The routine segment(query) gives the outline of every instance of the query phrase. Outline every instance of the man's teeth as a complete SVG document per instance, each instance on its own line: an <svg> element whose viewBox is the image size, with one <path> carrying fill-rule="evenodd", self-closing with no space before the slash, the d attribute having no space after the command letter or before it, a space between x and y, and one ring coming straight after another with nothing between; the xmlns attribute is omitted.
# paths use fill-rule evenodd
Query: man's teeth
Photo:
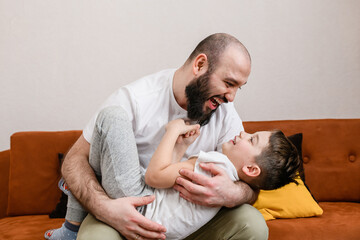
<svg viewBox="0 0 360 240"><path fill-rule="evenodd" d="M213 105L214 106L222 104L221 103L219 99L217 98L212 98L212 101L211 101Z"/></svg>

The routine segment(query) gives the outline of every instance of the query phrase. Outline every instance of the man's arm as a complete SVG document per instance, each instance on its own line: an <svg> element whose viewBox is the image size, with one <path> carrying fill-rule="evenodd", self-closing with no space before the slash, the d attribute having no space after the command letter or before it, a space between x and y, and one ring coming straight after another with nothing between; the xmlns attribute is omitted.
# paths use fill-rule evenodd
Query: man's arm
<svg viewBox="0 0 360 240"><path fill-rule="evenodd" d="M69 151L65 157L62 167L62 174L67 184L71 189L72 194L81 202L86 209L93 209L95 199L89 196L104 197L106 198L106 195L96 179L94 172L90 166L88 161L90 148L90 144L86 141L82 134L80 137Z"/></svg>
<svg viewBox="0 0 360 240"><path fill-rule="evenodd" d="M201 205L212 207L220 207L218 206L232 207L247 203L251 204L255 202L257 198L257 193L252 190L246 183L240 181L238 182L233 182L228 176L224 170L217 166L211 163L201 163L200 165L203 169L212 173L213 177L209 177L183 169L179 171L183 177L177 178L174 189L178 190L183 198L191 202Z"/></svg>
<svg viewBox="0 0 360 240"><path fill-rule="evenodd" d="M123 235L129 239L134 238L137 234L143 237L152 239L165 239L165 235L163 234L166 230L163 226L147 219L136 210L136 206L146 205L154 200L154 196L144 197L131 197L115 199L110 199L105 192L97 180L95 175L88 161L89 155L90 145L82 135L80 137L67 154L62 165L62 173L72 193L82 204L82 205L98 219L106 223L116 229Z"/></svg>

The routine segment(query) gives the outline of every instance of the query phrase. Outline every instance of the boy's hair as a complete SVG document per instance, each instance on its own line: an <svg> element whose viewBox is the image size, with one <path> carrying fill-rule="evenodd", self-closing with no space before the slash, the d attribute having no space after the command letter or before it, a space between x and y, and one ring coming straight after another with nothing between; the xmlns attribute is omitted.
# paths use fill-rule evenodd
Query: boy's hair
<svg viewBox="0 0 360 240"><path fill-rule="evenodd" d="M263 150L255 159L261 170L260 175L252 180L249 184L252 188L258 189L271 190L279 188L291 182L298 184L294 179L299 173L301 162L298 152L296 148L286 136L279 130L275 130L271 133L268 144Z"/></svg>

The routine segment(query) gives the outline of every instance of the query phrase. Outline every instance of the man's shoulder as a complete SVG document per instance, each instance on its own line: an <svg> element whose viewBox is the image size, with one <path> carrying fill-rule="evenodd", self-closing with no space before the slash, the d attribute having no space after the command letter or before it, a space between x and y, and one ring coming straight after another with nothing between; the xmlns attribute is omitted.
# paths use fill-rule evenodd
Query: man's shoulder
<svg viewBox="0 0 360 240"><path fill-rule="evenodd" d="M173 77L175 70L176 69L166 69L143 77L124 86L124 88L128 89L136 94L142 95L144 94L148 94L155 91L155 92L161 90L165 88L169 88L171 84L171 80Z"/></svg>

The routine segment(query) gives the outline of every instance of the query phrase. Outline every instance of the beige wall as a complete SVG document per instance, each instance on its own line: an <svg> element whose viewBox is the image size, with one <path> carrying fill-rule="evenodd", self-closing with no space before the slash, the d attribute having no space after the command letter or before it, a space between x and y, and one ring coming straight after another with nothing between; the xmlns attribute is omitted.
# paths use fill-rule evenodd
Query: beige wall
<svg viewBox="0 0 360 240"><path fill-rule="evenodd" d="M115 89L146 74L166 68L177 67L181 65L198 42L206 36L215 32L228 32L239 38L249 48L253 61L253 68L248 85L241 90L236 99L236 106L243 120L299 119L318 118L360 118L360 0L331 1L327 0L275 0L271 1L249 0L218 1L212 0L101 0L55 1L33 0L0 0L0 151L9 148L9 136L16 131L81 129L102 101Z"/></svg>

